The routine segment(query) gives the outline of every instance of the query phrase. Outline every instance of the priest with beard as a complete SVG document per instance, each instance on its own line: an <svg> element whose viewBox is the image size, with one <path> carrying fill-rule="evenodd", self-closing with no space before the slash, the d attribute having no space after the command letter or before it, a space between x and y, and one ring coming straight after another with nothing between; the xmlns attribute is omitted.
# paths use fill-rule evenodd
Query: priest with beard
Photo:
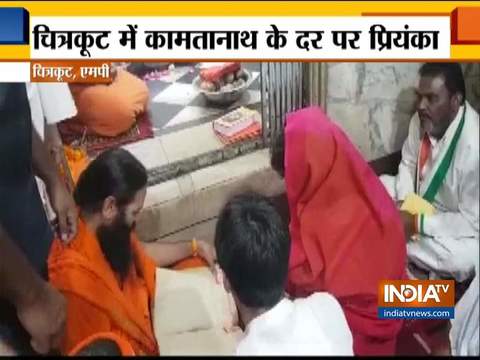
<svg viewBox="0 0 480 360"><path fill-rule="evenodd" d="M143 165L125 149L114 149L103 153L90 163L79 179L73 196L80 212L77 236L68 244L55 240L50 251L49 262L49 281L64 294L67 300L66 332L61 348L63 354L67 354L79 343L89 337L99 333L109 332L114 333L130 343L136 355L158 355L160 351L153 332L152 317L153 302L155 293L155 268L171 266L184 259L188 259L198 255L213 267L215 259L214 247L205 242L196 240L174 243L159 243L141 244L135 233L136 219L143 206L146 194L147 180L147 172Z"/></svg>

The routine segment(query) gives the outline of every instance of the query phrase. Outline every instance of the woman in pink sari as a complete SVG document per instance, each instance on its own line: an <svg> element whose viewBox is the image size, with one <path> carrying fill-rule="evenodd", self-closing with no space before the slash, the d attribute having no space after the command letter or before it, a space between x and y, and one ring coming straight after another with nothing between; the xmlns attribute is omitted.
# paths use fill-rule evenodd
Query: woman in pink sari
<svg viewBox="0 0 480 360"><path fill-rule="evenodd" d="M309 107L287 115L284 139L284 154L276 167L275 152L272 156L272 165L280 174L284 171L290 215L290 233L292 240L287 291L294 297L302 297L318 291L326 291L334 295L341 304L352 332L354 341L354 351L356 355L391 355L395 353L396 337L402 326L402 320L381 320L377 314L377 293L380 280L396 280L405 278L406 248L403 225L398 210L374 172L340 128L333 123L319 107Z"/></svg>

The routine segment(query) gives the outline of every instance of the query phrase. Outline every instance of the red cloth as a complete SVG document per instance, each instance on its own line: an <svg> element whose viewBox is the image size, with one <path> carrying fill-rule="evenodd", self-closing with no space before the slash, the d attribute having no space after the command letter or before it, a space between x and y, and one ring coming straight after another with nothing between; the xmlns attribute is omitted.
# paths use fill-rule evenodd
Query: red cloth
<svg viewBox="0 0 480 360"><path fill-rule="evenodd" d="M153 129L149 114L146 113L139 116L137 121L133 127L126 132L115 137L106 137L97 135L83 125L79 125L78 122L67 120L58 124L58 127L63 143L69 145L75 142L82 143L86 148L88 155L93 157L106 150L142 140L154 137Z"/></svg>
<svg viewBox="0 0 480 360"><path fill-rule="evenodd" d="M431 143L428 135L425 133L422 140L420 153L419 160L419 166L418 170L420 171L419 178L422 179L422 175L423 169L427 161L431 154Z"/></svg>
<svg viewBox="0 0 480 360"><path fill-rule="evenodd" d="M354 337L354 352L358 355L389 355L395 352L395 339L402 325L401 320L382 320L377 317L377 295L379 280L405 279L406 246L402 222L394 203L373 171L341 129L331 122L319 107L310 107L287 115L287 124L285 132L285 179L291 219L290 226L292 245L289 266L288 291L294 296L306 296L317 291L326 291L334 295L341 304Z"/></svg>
<svg viewBox="0 0 480 360"><path fill-rule="evenodd" d="M240 63L224 63L224 64L217 66L204 69L200 70L200 75L201 79L205 81L216 82L221 80L224 76L228 74L237 72L241 67Z"/></svg>

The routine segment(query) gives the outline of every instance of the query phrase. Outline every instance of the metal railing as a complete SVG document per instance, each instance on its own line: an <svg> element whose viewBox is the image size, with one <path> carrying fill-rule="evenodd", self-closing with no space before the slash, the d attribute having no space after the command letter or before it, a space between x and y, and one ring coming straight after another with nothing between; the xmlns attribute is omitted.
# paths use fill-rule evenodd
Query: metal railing
<svg viewBox="0 0 480 360"><path fill-rule="evenodd" d="M303 107L306 102L305 76L306 64L302 63L284 63L277 62L273 63L261 63L261 85L262 107L262 120L263 138L265 145L275 146L271 140L276 138L283 130L285 118L287 113Z"/></svg>

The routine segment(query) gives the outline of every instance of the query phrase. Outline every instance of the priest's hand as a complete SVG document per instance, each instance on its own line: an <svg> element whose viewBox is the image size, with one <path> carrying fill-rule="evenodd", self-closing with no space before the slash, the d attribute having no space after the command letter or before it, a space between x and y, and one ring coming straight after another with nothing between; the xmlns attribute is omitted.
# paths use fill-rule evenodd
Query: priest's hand
<svg viewBox="0 0 480 360"><path fill-rule="evenodd" d="M71 195L62 182L58 181L48 191L50 201L53 209L57 217L59 237L65 242L69 242L75 236L77 231L78 213L75 203Z"/></svg>

